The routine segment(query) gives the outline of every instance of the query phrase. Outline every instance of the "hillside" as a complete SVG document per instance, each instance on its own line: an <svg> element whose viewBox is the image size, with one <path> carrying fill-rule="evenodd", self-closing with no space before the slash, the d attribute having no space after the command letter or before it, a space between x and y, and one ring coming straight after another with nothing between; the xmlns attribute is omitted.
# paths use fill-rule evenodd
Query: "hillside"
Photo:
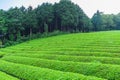
<svg viewBox="0 0 120 80"><path fill-rule="evenodd" d="M0 62L0 79L5 80L56 80L120 80L120 31L104 31L102 32L83 33L69 34L57 36L56 36L28 41L24 43L9 47L2 49L0 49L0 57L1 55Z"/></svg>

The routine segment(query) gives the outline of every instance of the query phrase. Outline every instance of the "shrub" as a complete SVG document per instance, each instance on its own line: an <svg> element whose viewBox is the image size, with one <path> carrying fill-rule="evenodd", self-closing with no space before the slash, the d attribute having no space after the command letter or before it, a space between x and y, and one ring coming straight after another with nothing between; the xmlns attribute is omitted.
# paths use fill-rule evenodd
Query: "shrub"
<svg viewBox="0 0 120 80"><path fill-rule="evenodd" d="M8 56L7 58L7 56L3 58L4 60L12 62L17 63L25 64L35 66L47 68L51 69L58 70L66 72L71 72L78 73L91 76L95 76L103 78L110 80L119 80L120 74L120 66L118 65L100 64L102 63L90 63L78 62L66 61L68 62L64 61L58 61L52 60L42 59L34 58L22 57L12 56Z"/></svg>
<svg viewBox="0 0 120 80"><path fill-rule="evenodd" d="M103 79L95 77L90 76L86 76L79 74L72 73L68 72L63 72L49 69L45 68L36 67L30 66L19 64L12 63L0 60L0 70L6 72L15 76L21 79L21 80L25 80L23 79L28 80L106 80L104 79Z"/></svg>

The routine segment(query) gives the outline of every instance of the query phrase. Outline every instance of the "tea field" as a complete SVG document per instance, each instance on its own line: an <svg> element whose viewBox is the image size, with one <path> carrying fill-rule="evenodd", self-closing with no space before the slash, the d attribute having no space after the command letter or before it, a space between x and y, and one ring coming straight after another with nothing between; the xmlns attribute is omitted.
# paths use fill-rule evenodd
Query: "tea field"
<svg viewBox="0 0 120 80"><path fill-rule="evenodd" d="M39 39L37 39L29 41L13 46L12 46L5 48L0 49L0 80L120 80L120 31L101 31L101 32L81 33L68 34Z"/></svg>

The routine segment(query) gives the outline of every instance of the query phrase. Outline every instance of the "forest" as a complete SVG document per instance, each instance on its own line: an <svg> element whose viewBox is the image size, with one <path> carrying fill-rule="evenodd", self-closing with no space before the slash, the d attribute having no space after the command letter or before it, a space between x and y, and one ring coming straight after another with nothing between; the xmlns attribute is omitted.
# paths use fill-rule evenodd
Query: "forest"
<svg viewBox="0 0 120 80"><path fill-rule="evenodd" d="M43 36L46 36L50 34L48 33L52 33L56 31L59 35L60 32L67 32L71 33L82 32L101 31L115 30L119 30L120 28L120 13L115 15L113 14L104 14L104 13L97 10L95 14L94 14L92 18L89 18L81 8L76 4L69 0L60 0L60 2L58 3L53 4L49 3L43 3L42 5L38 5L38 7L34 8L31 7L33 6L29 6L28 8L23 7L25 6L17 7L12 7L8 10L0 10L0 35L1 43L3 46L7 46L29 40Z"/></svg>

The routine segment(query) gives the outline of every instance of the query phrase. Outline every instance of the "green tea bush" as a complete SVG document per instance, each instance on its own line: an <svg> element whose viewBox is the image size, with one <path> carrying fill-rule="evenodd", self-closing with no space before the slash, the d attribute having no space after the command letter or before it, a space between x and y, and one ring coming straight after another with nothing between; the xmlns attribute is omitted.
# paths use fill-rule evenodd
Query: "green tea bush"
<svg viewBox="0 0 120 80"><path fill-rule="evenodd" d="M119 64L120 66L120 58L105 57L101 57L89 56L78 56L66 55L62 55L48 54L28 54L22 53L24 54L20 53L22 54L18 53L20 54L12 54L15 56L20 56L27 57L36 58L47 59L54 60L67 61L81 62L97 62L109 64Z"/></svg>
<svg viewBox="0 0 120 80"><path fill-rule="evenodd" d="M6 72L15 76L21 79L22 80L106 80L104 79L103 79L95 77L90 76L86 76L79 74L72 73L68 72L63 72L49 69L45 68L36 67L30 66L19 64L12 63L0 60L0 70Z"/></svg>
<svg viewBox="0 0 120 80"><path fill-rule="evenodd" d="M14 77L13 78L11 74L11 76L5 73L0 71L0 80L20 80Z"/></svg>
<svg viewBox="0 0 120 80"><path fill-rule="evenodd" d="M45 59L31 58L25 57L9 56L7 58L7 56L2 59L8 61L10 61L11 62L25 64L35 66L46 68L57 70L63 71L66 72L71 72L78 73L91 76L95 76L103 78L110 80L119 80L120 74L120 66L118 65L102 64L98 62L90 63L78 62L66 61L68 62L64 61L50 60Z"/></svg>

